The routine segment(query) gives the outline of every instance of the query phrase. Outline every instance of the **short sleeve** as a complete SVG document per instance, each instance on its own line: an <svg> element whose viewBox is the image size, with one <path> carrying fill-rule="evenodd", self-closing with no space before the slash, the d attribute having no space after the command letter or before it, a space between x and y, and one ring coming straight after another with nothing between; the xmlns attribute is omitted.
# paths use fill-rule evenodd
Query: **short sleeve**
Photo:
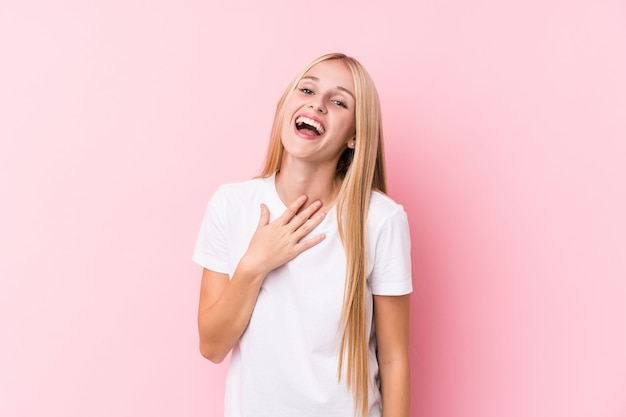
<svg viewBox="0 0 626 417"><path fill-rule="evenodd" d="M225 197L223 188L219 188L210 200L206 209L192 258L193 261L205 268L221 273L229 273L228 255L227 226L225 214L227 210Z"/></svg>
<svg viewBox="0 0 626 417"><path fill-rule="evenodd" d="M373 295L404 295L412 292L412 280L410 246L410 236L407 215L400 205L393 214L384 221L376 237L373 269L369 278Z"/></svg>

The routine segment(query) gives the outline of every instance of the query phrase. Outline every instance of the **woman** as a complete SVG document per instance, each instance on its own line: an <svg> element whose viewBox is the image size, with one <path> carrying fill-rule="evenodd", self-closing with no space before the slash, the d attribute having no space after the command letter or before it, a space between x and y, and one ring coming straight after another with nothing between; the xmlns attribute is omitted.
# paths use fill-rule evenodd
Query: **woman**
<svg viewBox="0 0 626 417"><path fill-rule="evenodd" d="M225 412L226 417L261 416L409 417L408 321L411 286L409 229L403 208L383 194L386 190L379 100L373 82L362 66L354 59L341 54L329 54L314 60L297 76L278 103L264 170L258 179L222 186L210 200L194 253L194 261L203 266L198 322L201 354L213 362L220 362L232 351L226 391Z"/></svg>

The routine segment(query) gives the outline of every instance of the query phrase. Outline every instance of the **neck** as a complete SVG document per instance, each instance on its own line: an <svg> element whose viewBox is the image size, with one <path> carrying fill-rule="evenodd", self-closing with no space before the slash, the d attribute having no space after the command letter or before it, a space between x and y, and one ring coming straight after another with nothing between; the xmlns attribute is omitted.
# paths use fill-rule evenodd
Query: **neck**
<svg viewBox="0 0 626 417"><path fill-rule="evenodd" d="M334 204L341 185L341 182L336 179L336 167L331 164L324 166L305 164L292 161L291 163L286 157L282 162L280 170L276 175L276 189L279 196L285 205L288 205L301 195L306 195L308 198L306 205L314 201L319 200L323 203L322 207L326 212L332 208Z"/></svg>

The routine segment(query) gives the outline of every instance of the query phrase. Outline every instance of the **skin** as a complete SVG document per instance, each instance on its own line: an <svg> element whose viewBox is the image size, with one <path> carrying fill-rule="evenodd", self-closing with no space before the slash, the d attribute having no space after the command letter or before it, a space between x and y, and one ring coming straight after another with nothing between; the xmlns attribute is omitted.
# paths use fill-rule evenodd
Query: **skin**
<svg viewBox="0 0 626 417"><path fill-rule="evenodd" d="M373 297L374 305L374 319L376 327L377 351L380 372L383 413L383 417L410 417L410 372L408 346L409 342L409 295L397 296L375 296Z"/></svg>
<svg viewBox="0 0 626 417"><path fill-rule="evenodd" d="M203 269L198 316L201 355L214 362L221 362L243 334L250 320L261 286L268 273L324 240L324 234L301 240L322 221L326 213L334 204L340 186L335 177L336 166L340 156L346 147L354 147L355 124L354 117L354 85L351 73L343 61L333 60L319 63L306 73L287 102L282 134L282 142L285 149L280 170L276 177L276 190L288 209L270 224L270 213L266 205L261 205L259 223L246 252L240 261L231 280L227 275ZM383 417L409 417L409 378L408 345L409 300L408 296L374 296L374 319L376 324L383 407ZM294 129L295 119L302 114L314 117L324 125L325 131L318 139Z"/></svg>

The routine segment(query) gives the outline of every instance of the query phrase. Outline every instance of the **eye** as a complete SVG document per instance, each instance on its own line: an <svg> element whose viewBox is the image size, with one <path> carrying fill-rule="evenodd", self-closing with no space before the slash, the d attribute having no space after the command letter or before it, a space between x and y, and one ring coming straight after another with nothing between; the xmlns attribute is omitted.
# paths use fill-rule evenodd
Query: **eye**
<svg viewBox="0 0 626 417"><path fill-rule="evenodd" d="M310 89L305 87L301 87L303 88L298 89L302 92L307 95L311 95L315 93Z"/></svg>
<svg viewBox="0 0 626 417"><path fill-rule="evenodd" d="M347 108L347 105L343 102L339 100L332 100L333 103L338 106L343 108Z"/></svg>

